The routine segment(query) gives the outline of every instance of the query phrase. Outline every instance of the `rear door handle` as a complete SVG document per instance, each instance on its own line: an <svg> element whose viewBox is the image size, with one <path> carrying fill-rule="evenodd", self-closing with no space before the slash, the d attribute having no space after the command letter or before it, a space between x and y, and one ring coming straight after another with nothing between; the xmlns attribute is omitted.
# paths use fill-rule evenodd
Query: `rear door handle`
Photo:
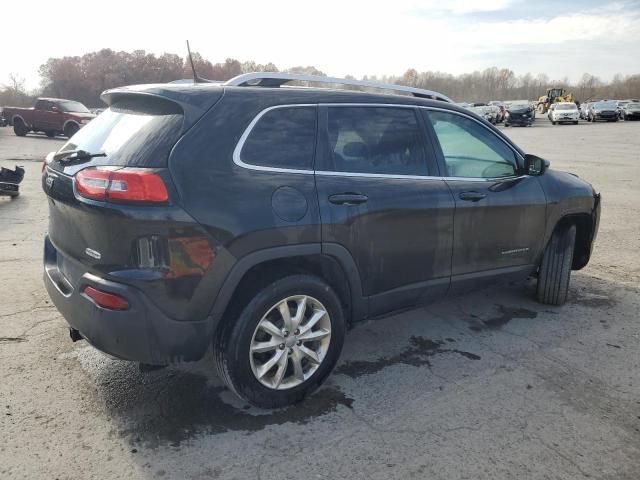
<svg viewBox="0 0 640 480"><path fill-rule="evenodd" d="M462 192L458 195L461 200L468 201L476 202L483 199L487 196L485 193L478 192L476 191L465 191L467 192Z"/></svg>
<svg viewBox="0 0 640 480"><path fill-rule="evenodd" d="M355 193L341 193L330 195L328 198L331 203L339 205L356 205L366 203L368 199L366 195Z"/></svg>

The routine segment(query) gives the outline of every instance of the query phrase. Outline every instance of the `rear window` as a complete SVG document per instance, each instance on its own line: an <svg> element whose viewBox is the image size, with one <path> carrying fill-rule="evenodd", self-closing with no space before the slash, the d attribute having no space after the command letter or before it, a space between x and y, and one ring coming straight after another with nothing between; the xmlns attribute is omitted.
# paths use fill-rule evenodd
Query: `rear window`
<svg viewBox="0 0 640 480"><path fill-rule="evenodd" d="M316 115L316 107L284 107L271 110L262 115L251 130L242 148L240 156L242 161L248 164L268 167L309 170L313 169L313 159L315 147Z"/></svg>
<svg viewBox="0 0 640 480"><path fill-rule="evenodd" d="M106 165L146 167L166 167L170 150L180 136L183 124L183 112L177 104L166 100L154 98L132 98L116 102L80 130L62 147L61 151L84 150L93 153L105 152L106 157L97 157L90 162L94 165ZM87 166L86 162L74 168L66 168L67 173Z"/></svg>

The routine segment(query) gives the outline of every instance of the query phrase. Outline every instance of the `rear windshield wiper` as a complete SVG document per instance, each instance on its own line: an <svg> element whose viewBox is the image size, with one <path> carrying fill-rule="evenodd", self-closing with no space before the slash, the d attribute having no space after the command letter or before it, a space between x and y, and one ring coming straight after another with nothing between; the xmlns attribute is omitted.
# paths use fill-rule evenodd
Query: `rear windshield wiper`
<svg viewBox="0 0 640 480"><path fill-rule="evenodd" d="M87 151L78 149L80 150L72 150L60 152L56 153L53 157L54 160L61 162L70 162L79 160L84 161L89 160L96 157L105 157L107 156L105 152L91 153Z"/></svg>

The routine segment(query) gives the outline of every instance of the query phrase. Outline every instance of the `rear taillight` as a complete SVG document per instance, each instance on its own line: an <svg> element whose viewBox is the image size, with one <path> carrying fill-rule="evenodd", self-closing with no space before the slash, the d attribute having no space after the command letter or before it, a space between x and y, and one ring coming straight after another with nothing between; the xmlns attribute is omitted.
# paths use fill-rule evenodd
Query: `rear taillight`
<svg viewBox="0 0 640 480"><path fill-rule="evenodd" d="M106 292L87 285L84 290L84 293L96 303L100 307L113 310L125 310L129 308L129 303L125 298L117 294Z"/></svg>
<svg viewBox="0 0 640 480"><path fill-rule="evenodd" d="M93 167L79 171L75 176L77 193L83 197L96 200L126 203L167 203L169 198L166 186L162 178L156 173L147 169L135 168Z"/></svg>

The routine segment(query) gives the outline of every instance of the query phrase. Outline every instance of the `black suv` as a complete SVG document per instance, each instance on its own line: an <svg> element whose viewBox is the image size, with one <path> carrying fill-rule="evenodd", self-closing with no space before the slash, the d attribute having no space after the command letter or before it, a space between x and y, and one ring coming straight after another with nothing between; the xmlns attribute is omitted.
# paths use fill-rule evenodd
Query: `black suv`
<svg viewBox="0 0 640 480"><path fill-rule="evenodd" d="M298 401L322 383L337 362L349 322L416 305L496 279L538 278L537 298L543 303L558 305L566 300L570 273L587 265L599 223L600 197L588 183L571 174L550 170L546 161L523 152L495 127L435 92L397 86L271 73L242 75L224 84L163 84L113 89L101 96L110 107L45 161L42 185L48 197L50 222L44 250L45 283L50 296L71 327L72 340L83 338L111 356L153 365L199 360L212 346L219 374L237 394L259 407L277 407ZM290 80L310 80L398 90L405 96L318 88L285 88Z"/></svg>

